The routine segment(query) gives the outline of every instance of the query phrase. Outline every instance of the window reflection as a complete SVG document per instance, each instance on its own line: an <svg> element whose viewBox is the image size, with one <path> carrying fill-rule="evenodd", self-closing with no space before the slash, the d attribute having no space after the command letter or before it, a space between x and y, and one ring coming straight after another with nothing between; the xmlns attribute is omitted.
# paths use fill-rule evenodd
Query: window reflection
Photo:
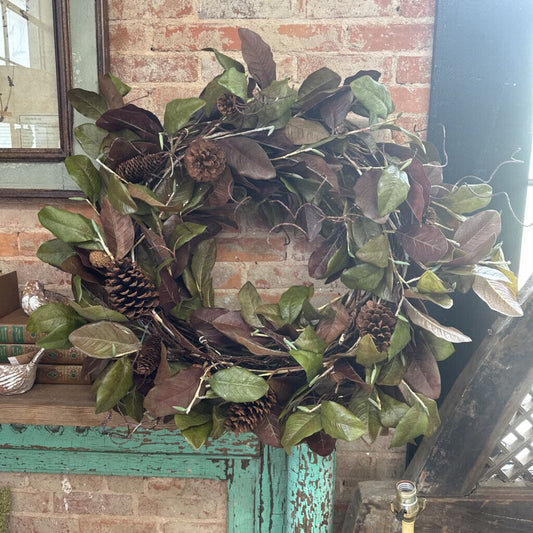
<svg viewBox="0 0 533 533"><path fill-rule="evenodd" d="M55 44L54 43L54 14L52 0L0 0L1 11L0 74L0 148L19 148L28 149L43 148L56 149L60 148Z"/></svg>

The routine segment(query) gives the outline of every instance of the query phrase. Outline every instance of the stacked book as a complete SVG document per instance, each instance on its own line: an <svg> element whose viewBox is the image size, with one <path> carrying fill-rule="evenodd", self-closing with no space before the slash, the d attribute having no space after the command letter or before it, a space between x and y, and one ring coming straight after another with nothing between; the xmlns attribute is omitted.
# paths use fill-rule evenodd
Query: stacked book
<svg viewBox="0 0 533 533"><path fill-rule="evenodd" d="M26 326L28 318L21 308L17 309L0 318L0 363L14 363L24 364L29 362L40 348L35 344L37 337L27 331ZM47 349L37 366L36 383L47 384L85 384L90 383L88 377L82 375L82 362L85 356L72 347L67 350ZM16 361L11 360L16 357Z"/></svg>

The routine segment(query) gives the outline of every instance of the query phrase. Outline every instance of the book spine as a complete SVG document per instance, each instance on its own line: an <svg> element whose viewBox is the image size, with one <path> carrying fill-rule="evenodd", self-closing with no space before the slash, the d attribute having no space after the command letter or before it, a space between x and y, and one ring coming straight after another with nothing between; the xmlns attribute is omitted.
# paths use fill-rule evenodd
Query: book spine
<svg viewBox="0 0 533 533"><path fill-rule="evenodd" d="M80 364L85 359L85 355L74 348L62 350L58 349L46 349L40 362L43 364L58 364L71 365ZM30 353L35 353L39 350L38 346L30 344L0 344L0 363L4 363L8 362L8 358Z"/></svg>
<svg viewBox="0 0 533 533"><path fill-rule="evenodd" d="M25 344L34 344L38 338L38 335L33 333L29 333L26 328L26 324L15 325L17 324L11 324L5 325L0 325L0 343Z"/></svg>
<svg viewBox="0 0 533 533"><path fill-rule="evenodd" d="M39 364L37 366L36 383L43 384L90 384L90 380L89 376L82 376L82 365L61 365Z"/></svg>

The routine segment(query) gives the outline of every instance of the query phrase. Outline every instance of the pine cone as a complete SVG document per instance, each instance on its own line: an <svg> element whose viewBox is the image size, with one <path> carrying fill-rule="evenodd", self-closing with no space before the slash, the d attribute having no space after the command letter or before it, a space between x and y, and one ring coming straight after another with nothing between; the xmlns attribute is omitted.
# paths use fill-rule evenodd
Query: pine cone
<svg viewBox="0 0 533 533"><path fill-rule="evenodd" d="M225 423L226 427L236 434L249 432L253 430L264 416L268 414L272 409L276 400L276 396L273 390L270 388L266 395L259 399L253 402L243 403L233 403L229 406Z"/></svg>
<svg viewBox="0 0 533 533"><path fill-rule="evenodd" d="M134 372L139 375L148 376L158 368L161 357L161 337L155 334L150 336L149 336L135 357L132 364Z"/></svg>
<svg viewBox="0 0 533 533"><path fill-rule="evenodd" d="M218 111L224 116L231 115L236 110L237 98L234 94L228 93L224 93L218 98L216 103Z"/></svg>
<svg viewBox="0 0 533 533"><path fill-rule="evenodd" d="M97 268L101 268L108 269L112 267L114 263L110 256L105 252L101 250L94 250L89 253L89 261L91 265Z"/></svg>
<svg viewBox="0 0 533 533"><path fill-rule="evenodd" d="M392 311L385 305L370 300L362 307L356 319L356 325L361 336L367 334L371 335L378 351L382 352L387 351L390 345L390 340L397 320Z"/></svg>
<svg viewBox="0 0 533 533"><path fill-rule="evenodd" d="M168 161L168 155L164 152L141 154L120 163L115 172L125 180L132 183L148 183L162 170Z"/></svg>
<svg viewBox="0 0 533 533"><path fill-rule="evenodd" d="M105 288L108 294L108 304L115 310L123 314L130 320L134 320L150 313L158 304L158 293L155 286L142 270L128 259L125 259L117 263L106 272Z"/></svg>
<svg viewBox="0 0 533 533"><path fill-rule="evenodd" d="M216 180L222 173L226 166L226 159L224 151L218 147L215 143L202 139L197 139L191 142L184 155L184 161L185 167L190 177L199 182L211 182Z"/></svg>

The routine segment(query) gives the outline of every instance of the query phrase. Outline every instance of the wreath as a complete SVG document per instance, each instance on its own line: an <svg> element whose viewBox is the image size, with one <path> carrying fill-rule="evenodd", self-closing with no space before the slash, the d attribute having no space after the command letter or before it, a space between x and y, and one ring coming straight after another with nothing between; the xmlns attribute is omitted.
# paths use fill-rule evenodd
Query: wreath
<svg viewBox="0 0 533 533"><path fill-rule="evenodd" d="M87 154L67 157L65 166L94 212L93 219L48 205L39 212L40 223L56 237L40 245L36 256L72 275L73 301L43 305L30 316L28 328L41 335L39 346L58 349L72 346L86 355L84 371L93 377L97 413L115 409L135 420L172 421L194 449L226 432L253 432L265 444L289 449L302 442L321 455L332 453L336 439L376 438L383 428L395 428L391 446L400 446L421 435L430 435L438 426L439 362L453 354L453 344L471 340L457 329L440 324L430 313L436 307L450 309L454 292L472 290L495 311L518 317L517 284L497 241L501 226L499 212L486 209L492 194L490 183L472 179L452 185L444 183L436 148L397 125L390 94L375 71L362 71L344 80L327 66L312 72L296 91L287 80L276 80L276 65L270 48L254 31L239 29L244 64L210 48L224 71L209 82L198 98L174 99L166 105L163 124L152 112L122 100L130 88L110 73L100 78L100 93L73 88L68 96L76 111L95 121L75 127L74 135ZM289 287L275 303L265 303L251 282L238 291L239 311L215 307L211 272L216 260L216 236L224 227L235 226L238 209L254 210L272 231L302 232L313 245L308 266L310 278L338 281L344 293L318 309L313 303L312 283ZM400 134L407 142L400 144L390 140Z"/></svg>

